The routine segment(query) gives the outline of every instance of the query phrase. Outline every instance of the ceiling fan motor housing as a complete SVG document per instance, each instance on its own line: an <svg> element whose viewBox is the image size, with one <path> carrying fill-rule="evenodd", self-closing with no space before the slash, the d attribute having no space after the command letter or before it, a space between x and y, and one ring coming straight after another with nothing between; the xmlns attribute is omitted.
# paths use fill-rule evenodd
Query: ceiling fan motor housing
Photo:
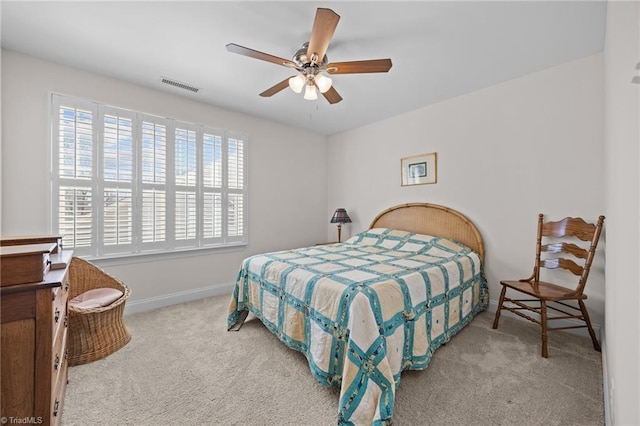
<svg viewBox="0 0 640 426"><path fill-rule="evenodd" d="M304 69L313 66L320 69L324 69L328 63L328 59L326 55L324 56L323 60L319 62L317 61L314 63L308 55L307 56L309 42L305 42L300 49L297 50L293 56L292 60L300 69Z"/></svg>

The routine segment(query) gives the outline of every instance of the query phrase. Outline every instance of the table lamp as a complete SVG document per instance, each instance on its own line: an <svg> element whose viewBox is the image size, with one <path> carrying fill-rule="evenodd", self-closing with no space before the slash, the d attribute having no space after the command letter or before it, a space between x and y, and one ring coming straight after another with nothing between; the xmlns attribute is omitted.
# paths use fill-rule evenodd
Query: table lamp
<svg viewBox="0 0 640 426"><path fill-rule="evenodd" d="M342 224L346 223L350 223L352 222L345 208L339 208L335 210L335 211L331 219L330 223L337 223L338 233L338 242L341 242L341 228Z"/></svg>

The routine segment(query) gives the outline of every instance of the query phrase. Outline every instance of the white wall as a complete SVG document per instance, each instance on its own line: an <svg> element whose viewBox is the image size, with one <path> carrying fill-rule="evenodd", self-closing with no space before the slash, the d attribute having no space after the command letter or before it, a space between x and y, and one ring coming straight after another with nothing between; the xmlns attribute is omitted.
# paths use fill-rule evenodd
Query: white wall
<svg viewBox="0 0 640 426"><path fill-rule="evenodd" d="M635 68L640 59L640 2L608 1L605 52L605 130L606 206L608 221L607 230L605 355L603 361L607 379L607 394L605 398L610 408L608 419L608 424L627 425L639 425L640 421L640 288L639 280L640 264L640 172L640 85L631 84L632 77L640 74Z"/></svg>
<svg viewBox="0 0 640 426"><path fill-rule="evenodd" d="M486 244L486 270L492 303L497 303L500 279L523 278L531 273L534 259L537 214L543 212L556 219L569 215L595 220L604 212L602 117L603 55L599 54L585 58L334 136L329 139L329 209L345 207L354 221L346 232L352 234L367 228L374 216L387 207L406 202L427 202L449 206L466 214L480 229ZM400 158L430 152L438 152L437 184L408 187L400 187ZM604 259L602 255L594 265L586 291L589 298L587 302L594 323L602 325L604 309ZM328 235L333 237L336 228L328 227ZM599 249L604 249L604 238Z"/></svg>
<svg viewBox="0 0 640 426"><path fill-rule="evenodd" d="M78 96L121 107L242 132L249 135L248 153L249 169L249 244L245 249L196 254L176 259L139 258L105 263L107 271L126 282L132 289L132 301L161 297L178 292L185 292L233 282L242 259L252 254L279 249L304 246L324 240L327 221L326 137L279 125L263 120L217 108L181 97L152 90L113 79L63 66L11 51L2 50L2 236L46 233L50 231L49 170L48 91Z"/></svg>

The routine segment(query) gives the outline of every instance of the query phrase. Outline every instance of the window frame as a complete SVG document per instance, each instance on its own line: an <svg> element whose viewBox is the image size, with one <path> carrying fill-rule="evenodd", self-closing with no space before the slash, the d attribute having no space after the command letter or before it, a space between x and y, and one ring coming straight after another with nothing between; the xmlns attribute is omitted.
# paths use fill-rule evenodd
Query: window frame
<svg viewBox="0 0 640 426"><path fill-rule="evenodd" d="M77 188L83 185L91 190L91 245L87 247L71 247L76 255L94 258L112 258L243 246L248 244L248 138L246 134L137 111L126 109L72 96L50 93L51 165L51 229L55 232L60 232L61 187ZM75 177L71 178L60 176L61 126L61 106L91 112L92 175L90 179ZM131 181L105 180L105 118L108 114L132 120L132 152ZM105 194L107 189L131 190L131 244L105 245ZM165 148L164 183L143 181L143 123L164 126ZM176 184L176 129L186 128L196 133L196 148L195 185L187 186ZM164 192L164 241L143 241L143 192L152 189ZM192 188L196 198L195 239L176 240L176 195L184 188ZM221 151L222 182L219 188L205 187L203 172L204 167L204 134L222 138ZM204 198L206 193L220 193L220 236L209 238L204 235ZM232 190L228 189L229 140L240 140L242 145L241 168L242 188ZM229 196L239 193L242 199L242 233L238 236L228 236ZM77 219L77 204L73 204L72 219ZM217 222L211 222L210 229L218 228ZM151 221L156 225L155 209ZM77 137L74 142L74 149L78 141ZM212 221L216 218L214 209Z"/></svg>

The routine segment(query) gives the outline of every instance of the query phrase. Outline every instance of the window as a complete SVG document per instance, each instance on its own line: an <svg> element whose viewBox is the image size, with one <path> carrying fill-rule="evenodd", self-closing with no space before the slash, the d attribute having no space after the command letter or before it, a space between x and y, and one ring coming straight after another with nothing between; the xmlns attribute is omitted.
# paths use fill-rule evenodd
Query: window
<svg viewBox="0 0 640 426"><path fill-rule="evenodd" d="M53 231L64 235L62 243L80 255L104 256L247 244L246 136L204 126L103 105L77 98L52 95L52 207Z"/></svg>

